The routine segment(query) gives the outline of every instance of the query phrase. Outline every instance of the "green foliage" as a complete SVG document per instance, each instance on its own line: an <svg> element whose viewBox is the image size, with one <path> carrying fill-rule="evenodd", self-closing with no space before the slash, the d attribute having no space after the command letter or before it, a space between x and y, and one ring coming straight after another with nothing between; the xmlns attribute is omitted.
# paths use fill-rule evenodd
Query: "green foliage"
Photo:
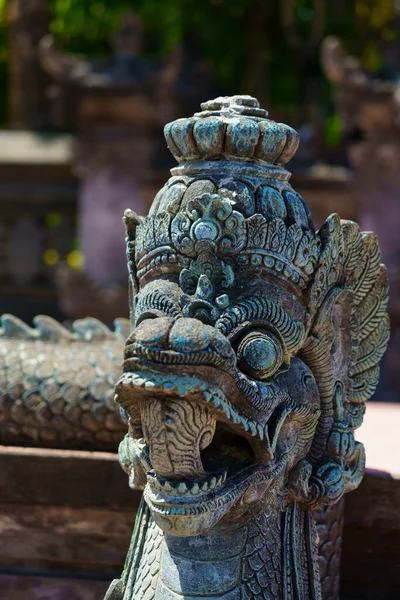
<svg viewBox="0 0 400 600"><path fill-rule="evenodd" d="M62 46L72 52L82 53L90 55L102 55L108 52L108 39L111 33L117 28L121 14L132 9L132 3L127 0L106 1L96 0L50 0L49 4L52 15L51 29Z"/></svg>
<svg viewBox="0 0 400 600"><path fill-rule="evenodd" d="M333 115L325 118L324 129L324 140L327 146L333 147L339 145L341 141L342 135L342 124L340 119L337 115Z"/></svg>
<svg viewBox="0 0 400 600"><path fill-rule="evenodd" d="M274 115L289 119L293 123L314 121L317 114L321 124L326 129L325 119L331 108L330 89L320 71L320 43L326 35L337 35L343 40L349 51L362 58L365 67L374 70L382 69L381 42L395 39L396 35L392 25L395 14L396 0L288 0L48 0L51 16L51 28L60 47L67 51L94 57L102 57L110 55L110 38L117 29L124 13L135 12L141 16L144 27L144 53L151 58L164 58L182 41L188 53L194 59L206 61L218 82L228 91L255 94L272 109ZM6 0L0 0L0 85L5 85L7 52L6 37ZM337 134L328 134L331 144Z"/></svg>
<svg viewBox="0 0 400 600"><path fill-rule="evenodd" d="M325 35L332 34L340 36L356 54L363 56L366 67L381 68L379 48L375 40L368 39L368 33L379 29L391 35L390 24L394 14L394 0L336 0L330 3L319 0L201 0L77 0L50 0L52 15L52 29L61 45L67 50L94 56L106 55L109 51L109 38L116 29L122 14L131 11L139 13L144 23L145 35L144 53L154 57L165 57L182 39L190 53L206 60L220 83L235 91L264 94L270 104L284 116L297 117L299 103L312 102L309 81L314 92L323 97L325 84L322 80L319 63L319 45ZM254 48L256 46L263 68L261 75L253 64ZM251 89L257 77L260 84L257 90Z"/></svg>

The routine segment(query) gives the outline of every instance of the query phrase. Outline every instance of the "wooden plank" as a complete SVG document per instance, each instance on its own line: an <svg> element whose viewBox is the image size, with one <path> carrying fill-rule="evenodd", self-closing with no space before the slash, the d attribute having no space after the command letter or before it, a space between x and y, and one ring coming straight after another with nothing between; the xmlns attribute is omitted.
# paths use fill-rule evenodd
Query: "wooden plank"
<svg viewBox="0 0 400 600"><path fill-rule="evenodd" d="M367 469L364 479L359 488L346 497L346 525L353 526L387 529L400 530L400 479L393 478L388 474L377 470Z"/></svg>
<svg viewBox="0 0 400 600"><path fill-rule="evenodd" d="M371 600L394 600L400 598L400 480L376 470L368 470L360 488L346 498L345 520L343 536L342 563L341 568L342 590L348 594L360 594L356 598Z"/></svg>
<svg viewBox="0 0 400 600"><path fill-rule="evenodd" d="M125 510L71 508L67 506L41 506L21 505L0 505L0 566L14 568L19 565L29 566L37 570L72 570L77 573L90 572L114 575L119 573L127 552L135 518L135 509Z"/></svg>
<svg viewBox="0 0 400 600"><path fill-rule="evenodd" d="M341 573L343 598L362 600L398 600L400 596L400 456L399 449L400 405L373 402L368 405L363 425L356 437L365 444L367 456L367 471L359 489L346 496L346 502Z"/></svg>
<svg viewBox="0 0 400 600"><path fill-rule="evenodd" d="M102 600L109 585L109 581L86 581L81 579L67 578L51 578L29 576L11 575L4 575L0 574L0 597L4 600Z"/></svg>
<svg viewBox="0 0 400 600"><path fill-rule="evenodd" d="M127 475L122 471L115 454L102 452L67 451L63 450L5 447L0 445L0 503L39 505L65 505L78 508L90 507L128 509L137 507L140 500L140 493L129 488Z"/></svg>

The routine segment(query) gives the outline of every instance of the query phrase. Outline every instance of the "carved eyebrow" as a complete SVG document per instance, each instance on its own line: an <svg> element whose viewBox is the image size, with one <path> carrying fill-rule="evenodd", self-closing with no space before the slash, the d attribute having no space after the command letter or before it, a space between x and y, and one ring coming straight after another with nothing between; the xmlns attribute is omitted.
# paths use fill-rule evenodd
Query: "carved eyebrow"
<svg viewBox="0 0 400 600"><path fill-rule="evenodd" d="M135 310L135 315L136 321L142 313L151 310L156 310L171 316L179 316L181 313L178 303L163 293L156 290L137 295Z"/></svg>
<svg viewBox="0 0 400 600"><path fill-rule="evenodd" d="M236 304L228 308L220 318L216 322L215 327L221 331L225 336L229 335L233 330L244 322L256 319L262 319L269 322L279 332L282 337L288 352L292 352L298 348L304 340L305 334L305 329L302 323L298 320L290 316L282 306L273 300L268 299L260 296L254 296Z"/></svg>

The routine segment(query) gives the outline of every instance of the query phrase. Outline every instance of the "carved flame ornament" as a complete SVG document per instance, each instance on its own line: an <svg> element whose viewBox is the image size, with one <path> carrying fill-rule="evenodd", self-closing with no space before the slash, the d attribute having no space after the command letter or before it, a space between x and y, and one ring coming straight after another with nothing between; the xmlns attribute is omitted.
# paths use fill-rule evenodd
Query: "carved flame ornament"
<svg viewBox="0 0 400 600"><path fill-rule="evenodd" d="M354 440L354 430L361 424L366 402L378 382L379 363L388 342L387 279L376 237L333 214L316 233L306 203L288 184L290 173L283 167L297 149L298 136L290 127L269 120L254 97L236 96L203 103L202 112L166 125L165 134L170 149L179 163L165 187L158 193L146 219L126 211L128 261L132 291L132 332L126 343L124 373L116 387L116 399L128 420L129 432L120 447L120 462L130 477L131 485L144 488L144 498L122 578L114 581L106 597L110 600L177 600L182 599L257 600L317 600L322 598L313 517L314 508L332 504L360 484L364 467L364 448Z"/></svg>

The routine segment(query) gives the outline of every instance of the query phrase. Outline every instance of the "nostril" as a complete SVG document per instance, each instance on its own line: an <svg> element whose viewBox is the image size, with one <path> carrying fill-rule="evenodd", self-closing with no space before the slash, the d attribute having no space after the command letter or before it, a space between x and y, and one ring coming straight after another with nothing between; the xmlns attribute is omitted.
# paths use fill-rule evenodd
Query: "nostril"
<svg viewBox="0 0 400 600"><path fill-rule="evenodd" d="M174 318L164 317L160 317L153 319L147 319L139 324L135 331L135 341L140 344L151 347L160 347L168 345L168 338L170 330L174 322Z"/></svg>

